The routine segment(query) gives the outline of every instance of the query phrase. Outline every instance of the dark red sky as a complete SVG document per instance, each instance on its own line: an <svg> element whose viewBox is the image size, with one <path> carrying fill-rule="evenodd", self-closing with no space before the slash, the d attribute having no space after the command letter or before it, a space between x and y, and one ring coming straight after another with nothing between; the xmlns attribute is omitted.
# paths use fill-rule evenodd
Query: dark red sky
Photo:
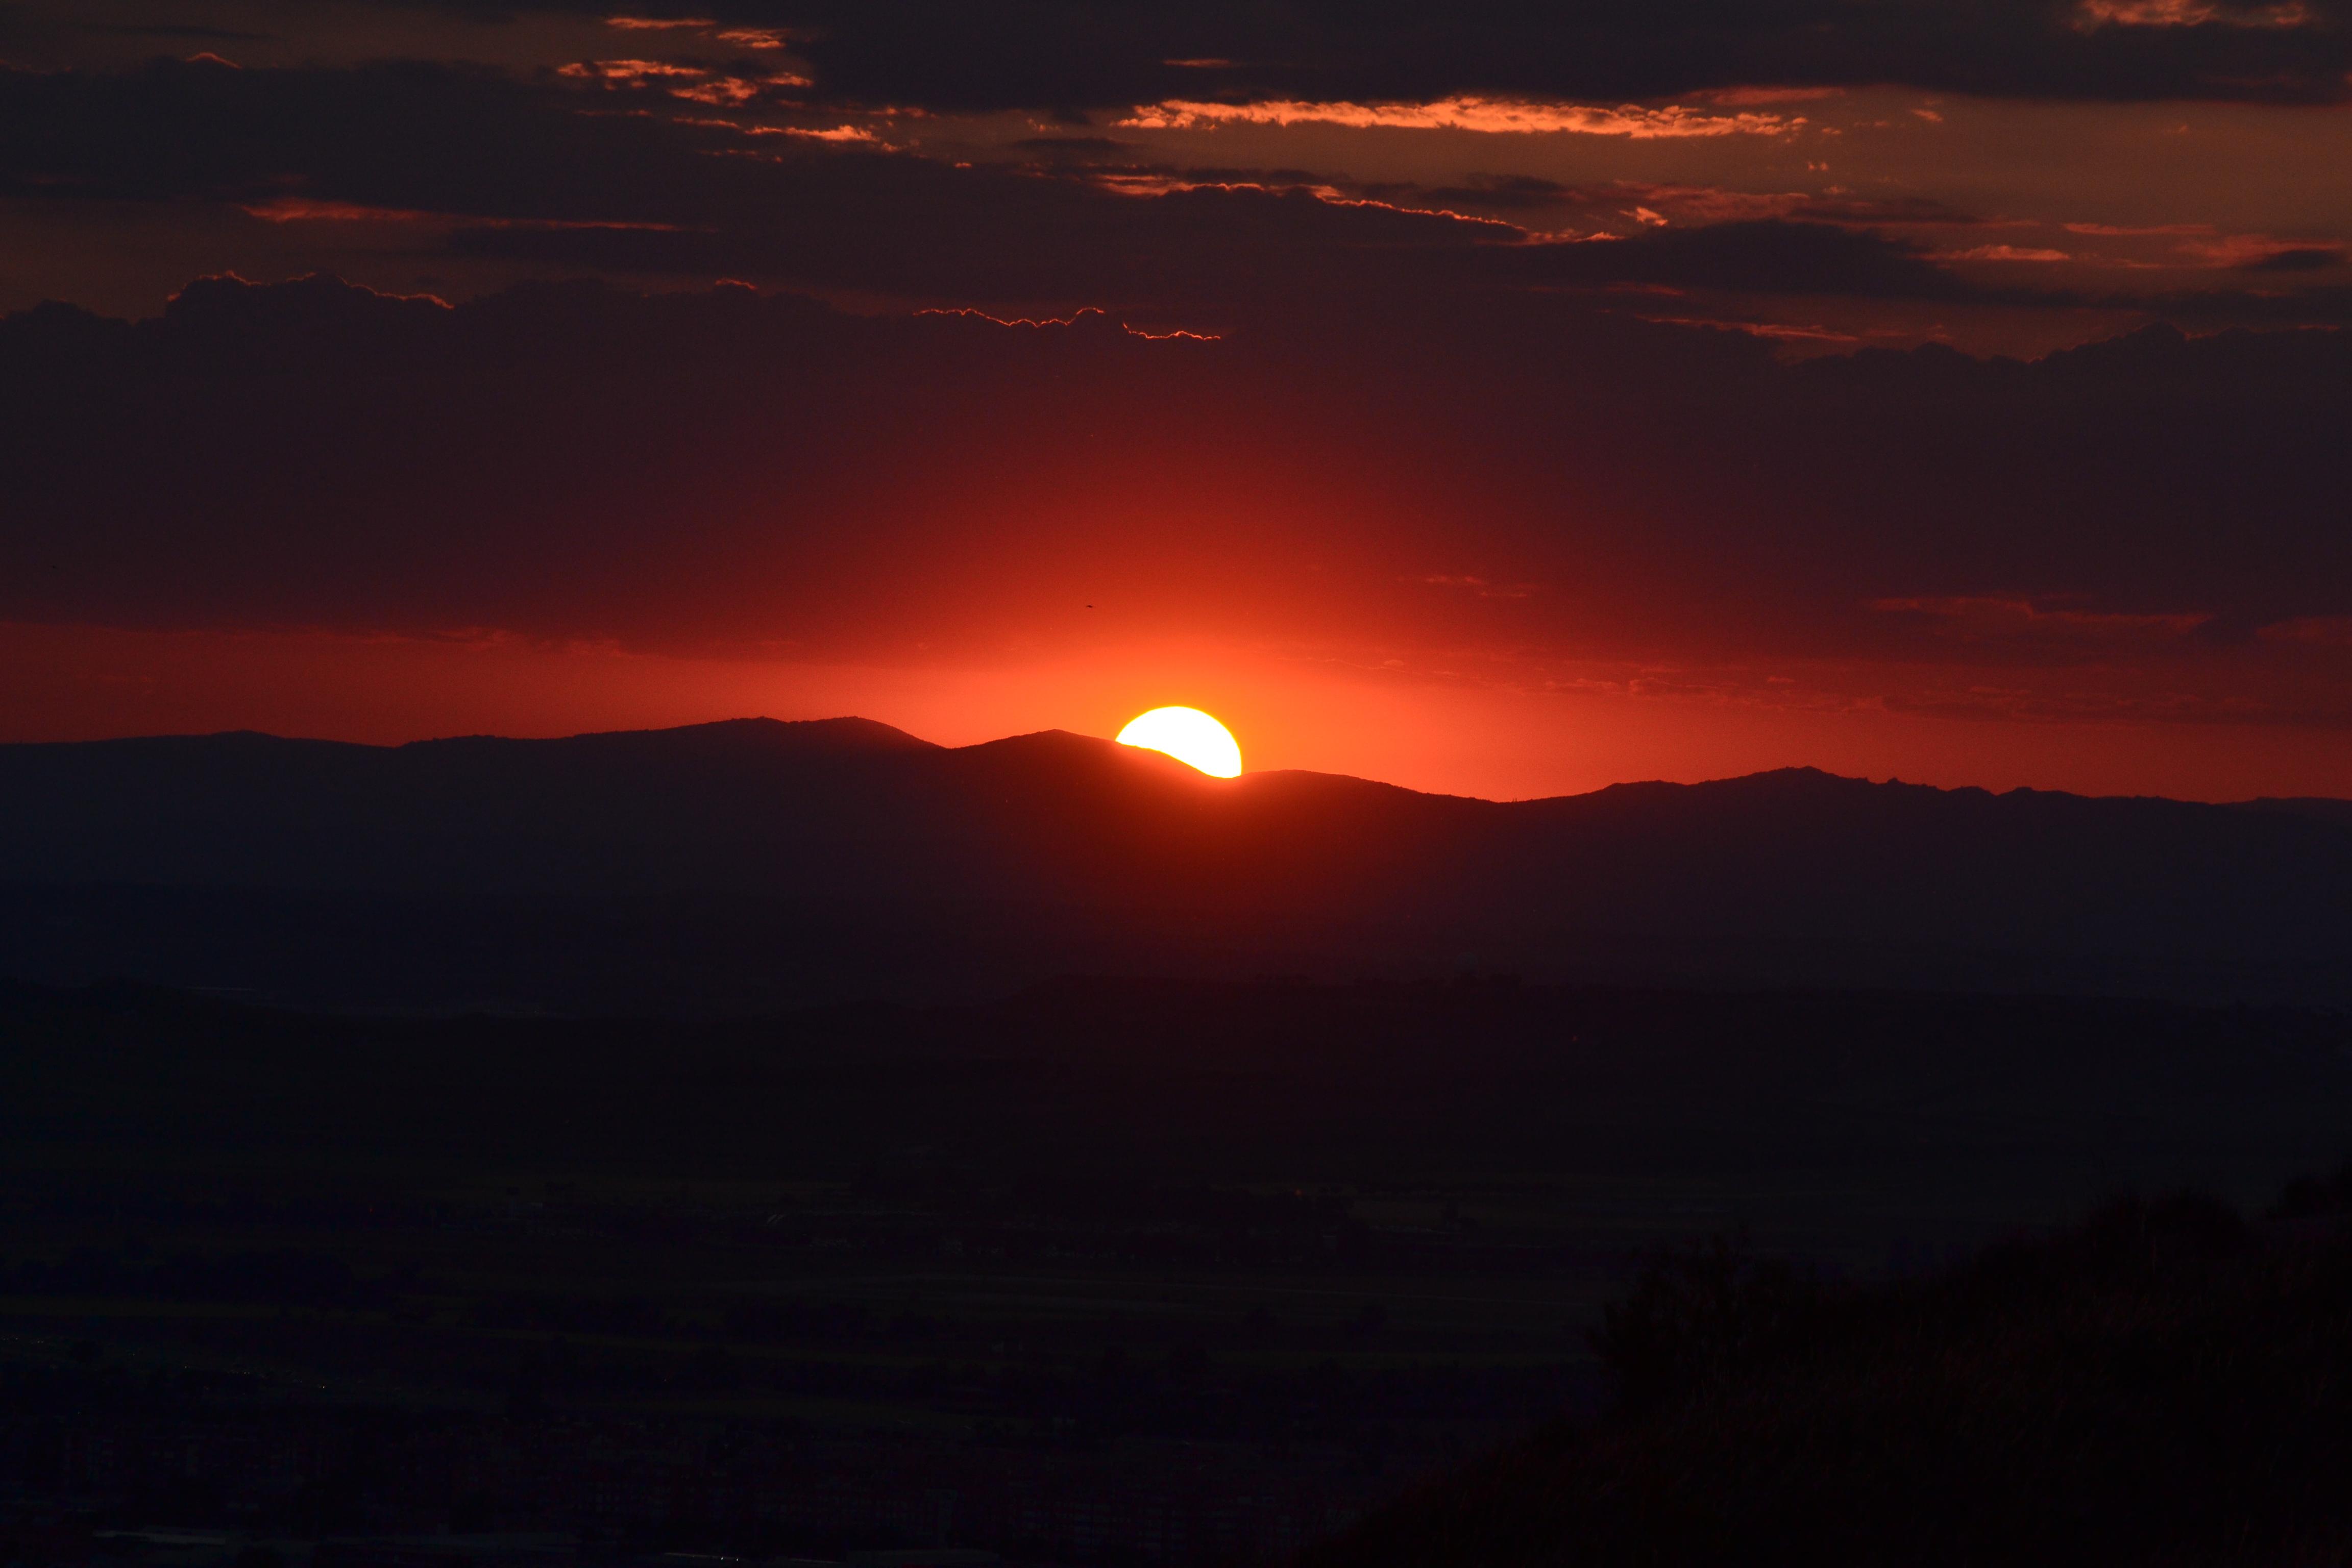
<svg viewBox="0 0 2352 1568"><path fill-rule="evenodd" d="M1143 707L1192 701L1230 720L1250 760L1507 796L1805 763L1873 776L2185 795L2352 794L2352 16L2342 0L1930 4L993 5L744 0L617 16L593 5L20 2L0 5L0 739L243 727L380 740L859 711L950 742L1055 725L1106 734Z"/></svg>

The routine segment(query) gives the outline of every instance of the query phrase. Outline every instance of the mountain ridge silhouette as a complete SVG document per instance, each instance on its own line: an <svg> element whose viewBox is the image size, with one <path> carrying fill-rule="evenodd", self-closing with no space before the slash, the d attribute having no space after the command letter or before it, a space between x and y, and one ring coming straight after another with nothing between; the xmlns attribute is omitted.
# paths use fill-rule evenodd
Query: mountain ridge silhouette
<svg viewBox="0 0 2352 1568"><path fill-rule="evenodd" d="M1101 967L1409 973L1492 967L1549 975L1588 973L1599 953L1645 949L1686 979L1977 984L1989 965L2019 984L2294 1000L2352 1000L2352 802L2261 801L2224 805L1872 782L1796 767L1698 784L1627 783L1577 795L1507 802L1432 795L1351 776L1281 769L1215 780L1161 754L1056 730L948 748L861 718L791 721L759 719L533 741L476 735L381 746L236 733L0 746L0 880L21 909L51 908L63 890L102 889L429 900L736 900L813 909L924 910L925 938L876 937L893 973L922 973L926 951L1011 943L1023 976ZM35 979L88 974L93 955L60 970L29 912L0 931L0 972ZM108 951L122 973L148 973L129 938Z"/></svg>

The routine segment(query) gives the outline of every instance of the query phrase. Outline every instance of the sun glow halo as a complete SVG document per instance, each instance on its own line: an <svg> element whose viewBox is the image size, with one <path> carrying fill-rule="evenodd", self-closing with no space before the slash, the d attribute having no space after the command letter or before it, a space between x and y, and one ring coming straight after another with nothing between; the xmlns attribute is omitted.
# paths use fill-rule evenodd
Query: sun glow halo
<svg viewBox="0 0 2352 1568"><path fill-rule="evenodd" d="M1226 728L1211 715L1192 707L1171 706L1150 710L1133 720L1117 735L1118 743L1162 752L1213 777L1231 778L1242 773L1242 759L1236 741Z"/></svg>

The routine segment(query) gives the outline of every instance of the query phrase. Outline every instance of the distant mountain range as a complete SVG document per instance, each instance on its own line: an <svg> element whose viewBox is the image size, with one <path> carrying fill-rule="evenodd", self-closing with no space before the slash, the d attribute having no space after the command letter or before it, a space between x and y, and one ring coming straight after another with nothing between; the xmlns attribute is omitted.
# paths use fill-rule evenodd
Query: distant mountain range
<svg viewBox="0 0 2352 1568"><path fill-rule="evenodd" d="M2271 799L2230 805L1873 784L1799 768L1696 785L1629 784L1579 796L1507 804L1426 795L1343 776L1283 771L1214 781L1160 755L1057 731L950 749L859 719L790 723L758 720L538 742L472 737L385 748L241 734L0 747L0 974L47 982L119 976L354 1006L729 1010L858 996L987 994L1060 973L1410 974L1505 971L1545 978L2096 991L2259 1001L2352 1002L2352 801Z"/></svg>

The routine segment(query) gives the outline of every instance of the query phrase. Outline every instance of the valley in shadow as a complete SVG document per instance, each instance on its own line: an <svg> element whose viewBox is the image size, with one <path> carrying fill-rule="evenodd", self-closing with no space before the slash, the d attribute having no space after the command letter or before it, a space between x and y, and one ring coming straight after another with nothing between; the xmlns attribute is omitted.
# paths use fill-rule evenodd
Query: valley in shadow
<svg viewBox="0 0 2352 1568"><path fill-rule="evenodd" d="M2250 1211L2347 1152L2352 1065L2341 1016L2303 1009L1915 993L1554 986L1487 977L1408 983L1066 980L985 1004L859 1003L729 1019L357 1016L271 1008L133 985L10 988L0 1001L0 1484L20 1529L79 1530L147 1562L159 1531L286 1560L430 1541L445 1554L546 1549L607 1561L678 1552L759 1558L961 1550L1047 1563L1209 1563L1365 1550L1349 1523L1444 1477L1625 1419L1623 1303L1658 1299L1643 1261L1724 1245L1807 1281L1807 1307L1927 1289L1998 1244L2050 1247L2113 1194L2198 1188Z"/></svg>

